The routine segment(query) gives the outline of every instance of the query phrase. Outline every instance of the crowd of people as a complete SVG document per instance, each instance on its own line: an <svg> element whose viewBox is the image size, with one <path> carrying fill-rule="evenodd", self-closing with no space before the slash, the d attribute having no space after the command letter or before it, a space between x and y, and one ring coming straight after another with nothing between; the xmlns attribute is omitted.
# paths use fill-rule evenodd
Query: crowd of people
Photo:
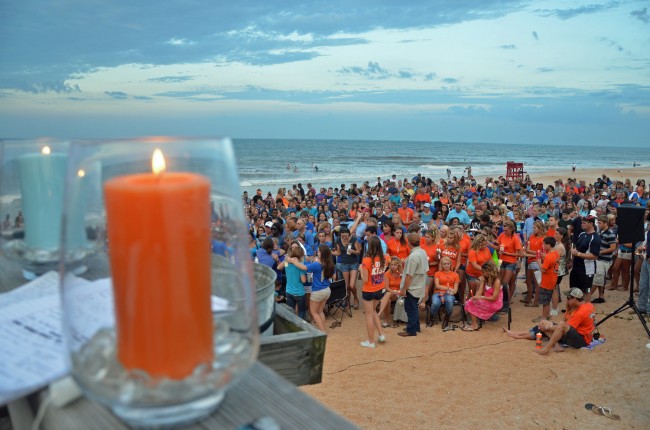
<svg viewBox="0 0 650 430"><path fill-rule="evenodd" d="M280 188L275 195L258 190L252 196L244 192L242 199L250 229L250 256L277 271L276 300L285 302L302 317L311 320L321 331L325 331L325 308L330 294L329 285L333 279L343 279L348 293L346 305L351 313L363 304L368 338L360 346L371 348L386 341L386 329L396 327L401 320L407 324L399 336L416 336L421 330L420 311L425 310L428 327L443 311L442 328L446 331L455 305L461 306L466 316L460 328L465 331L479 331L482 321L493 319L495 313L512 307L518 279L525 278L526 291L520 301L527 307L541 308L535 326L527 332L506 332L510 337L533 339L538 332L549 339L541 353L561 350L562 344L574 347L588 346L594 332L594 305L606 302L606 290L630 288L631 273L639 290L638 307L644 315L649 311L650 260L646 251L650 202L646 180L613 182L604 175L590 184L572 179L543 185L526 178L519 181L490 178L479 184L472 176L435 181L422 175L398 180L395 175L375 183L315 189L310 185L295 184L291 189ZM621 243L618 236L617 211L622 204L646 207L643 241ZM568 274L570 287L563 311L559 284Z"/></svg>

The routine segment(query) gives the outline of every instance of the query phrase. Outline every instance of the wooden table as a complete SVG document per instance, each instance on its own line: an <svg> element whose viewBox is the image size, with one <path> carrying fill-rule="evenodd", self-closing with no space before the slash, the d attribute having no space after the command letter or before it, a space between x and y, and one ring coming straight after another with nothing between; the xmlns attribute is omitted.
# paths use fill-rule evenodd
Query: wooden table
<svg viewBox="0 0 650 430"><path fill-rule="evenodd" d="M292 384L258 361L242 378L240 382L227 392L224 401L216 412L202 421L182 428L186 430L213 429L237 429L262 417L272 417L281 429L358 429L354 424L330 410L314 399L299 390ZM40 428L46 430L102 429L119 430L129 428L102 406L84 397L61 409L51 406L47 410ZM35 406L40 403L40 399L36 399ZM45 393L40 393L36 396L42 397Z"/></svg>

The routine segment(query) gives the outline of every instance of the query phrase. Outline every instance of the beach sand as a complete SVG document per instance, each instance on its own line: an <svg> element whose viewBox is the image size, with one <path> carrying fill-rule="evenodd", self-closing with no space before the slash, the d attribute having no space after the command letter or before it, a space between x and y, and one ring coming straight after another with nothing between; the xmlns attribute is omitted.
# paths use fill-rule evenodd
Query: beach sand
<svg viewBox="0 0 650 430"><path fill-rule="evenodd" d="M477 428L485 429L522 428L568 429L578 428L603 429L650 429L650 398L647 393L650 375L650 340L637 317L626 310L602 324L599 329L606 342L592 350L569 350L544 356L536 354L534 341L509 339L502 331L506 320L485 323L480 332L442 331L439 323L431 328L422 327L422 333L416 337L403 338L396 335L400 329L386 329L387 342L373 350L360 347L359 342L366 340L364 311L356 310L351 318L345 317L341 328L330 328L331 318L327 319L327 342L322 383L300 388L364 429ZM650 167L624 169L556 170L530 176L532 180L547 185L561 177L565 182L570 177L592 183L604 173L615 180L650 178ZM541 314L541 308L526 308L519 301L525 288L524 280L517 280L518 295L514 298L512 330L524 331L535 325L531 320ZM606 303L596 305L596 321L600 320L627 301L628 292L606 291ZM586 403L608 406L622 418L614 421L584 409ZM568 276L562 283L562 291L568 290Z"/></svg>
<svg viewBox="0 0 650 430"><path fill-rule="evenodd" d="M356 309L352 318L345 317L341 327L330 328L331 318L327 319L327 342L322 383L300 388L364 429L422 429L426 428L465 429L543 428L548 429L650 429L650 399L647 392L650 373L650 350L646 346L650 341L637 317L630 319L627 310L600 325L600 332L608 340L593 350L569 350L544 356L537 355L534 341L509 339L501 330L506 325L505 318L497 322L486 322L478 332L442 331L440 323L429 328L422 324L422 333L415 337L398 337L399 328L386 328L387 342L372 350L359 345L366 337L364 312ZM514 298L512 330L526 330L534 325L531 320L541 314L541 308L526 308L519 302L526 283L518 279L518 295ZM606 303L596 305L597 321L627 301L628 293L606 291ZM585 403L605 405L621 416L621 421L615 421L586 410ZM568 279L562 285L563 291L568 289Z"/></svg>
<svg viewBox="0 0 650 430"><path fill-rule="evenodd" d="M650 178L650 167L646 166L640 167L621 169L608 168L598 169L576 169L576 172L572 172L570 168L562 170L551 170L543 172L535 173L530 174L531 180L536 183L542 183L546 186L554 183L554 181L561 178L566 183L568 178L579 180L583 180L588 184L592 184L605 173L613 182L619 180L624 182L626 179L630 179L631 183L634 185L638 179L646 179L646 184ZM485 177L477 178L481 184L485 182Z"/></svg>

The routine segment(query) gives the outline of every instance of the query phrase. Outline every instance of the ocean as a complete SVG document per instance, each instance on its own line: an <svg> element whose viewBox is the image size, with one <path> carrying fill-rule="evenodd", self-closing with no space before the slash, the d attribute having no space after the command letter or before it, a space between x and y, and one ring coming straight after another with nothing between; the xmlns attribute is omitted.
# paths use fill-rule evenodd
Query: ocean
<svg viewBox="0 0 650 430"><path fill-rule="evenodd" d="M450 169L453 176L461 177L466 167L471 166L473 175L477 178L506 175L506 161L524 162L524 169L534 179L534 173L558 170L570 170L573 163L580 169L605 168L632 168L634 163L644 166L650 165L650 151L631 147L548 146L474 143L337 140L233 139L233 144L237 160L242 191L253 193L259 188L266 192L271 191L274 195L279 187L289 188L294 184L301 183L305 188L308 182L315 187L338 187L342 184L361 183L365 181L375 185L378 176L383 180L395 174L400 179L413 177L419 173L436 180L447 177L446 170Z"/></svg>

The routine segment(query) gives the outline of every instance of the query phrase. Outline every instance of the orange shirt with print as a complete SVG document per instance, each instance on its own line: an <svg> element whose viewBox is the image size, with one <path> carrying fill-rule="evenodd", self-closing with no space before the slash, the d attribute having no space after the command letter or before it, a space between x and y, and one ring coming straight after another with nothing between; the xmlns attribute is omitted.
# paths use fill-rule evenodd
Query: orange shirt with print
<svg viewBox="0 0 650 430"><path fill-rule="evenodd" d="M451 271L446 272L444 271L437 271L434 278L438 279L438 284L442 287L453 288L455 284L460 282L460 278L457 272ZM435 291L446 291L441 289Z"/></svg>
<svg viewBox="0 0 650 430"><path fill-rule="evenodd" d="M479 250L469 249L468 262L466 269L466 274L473 277L477 278L482 276L482 270L477 270L471 263L473 262L477 264L482 267L492 256L490 252L489 248L485 247Z"/></svg>
<svg viewBox="0 0 650 430"><path fill-rule="evenodd" d="M438 269L437 265L432 266L431 263L437 259L437 253L438 247L435 243L428 246L425 238L421 238L420 247L426 252L429 265L429 269L426 274L431 277L436 273Z"/></svg>
<svg viewBox="0 0 650 430"><path fill-rule="evenodd" d="M368 274L367 281L363 283L362 292L374 292L382 290L385 286L385 282L384 275L386 267L390 257L385 257L384 261L381 261L379 257L374 257L371 261L371 257L364 257L362 261L362 265L366 270Z"/></svg>
<svg viewBox="0 0 650 430"><path fill-rule="evenodd" d="M406 259L409 254L409 249L408 244L403 244L398 240L394 237L387 242L387 251L390 256L395 256L401 259Z"/></svg>
<svg viewBox="0 0 650 430"><path fill-rule="evenodd" d="M541 282L540 287L549 290L553 290L556 286L557 281L558 277L559 261L560 257L558 252L554 249L545 256L540 267L546 271L542 271L542 278Z"/></svg>
<svg viewBox="0 0 650 430"><path fill-rule="evenodd" d="M505 232L499 235L497 239L499 245L504 247L504 251L510 253L516 253L524 248L522 244L521 240L518 234L512 234L512 236L508 236ZM516 263L518 258L514 256L501 254L501 261L508 263Z"/></svg>
<svg viewBox="0 0 650 430"><path fill-rule="evenodd" d="M543 247L543 242L544 236L531 235L529 239L528 244L528 248L531 253L536 253L538 250L541 251ZM538 261L536 257L529 257L529 262L536 261Z"/></svg>
<svg viewBox="0 0 650 430"><path fill-rule="evenodd" d="M445 244L444 245L440 245L441 253L441 258L446 256L450 258L452 263L452 269L455 269L457 263L459 252L458 248L456 248L450 247Z"/></svg>

